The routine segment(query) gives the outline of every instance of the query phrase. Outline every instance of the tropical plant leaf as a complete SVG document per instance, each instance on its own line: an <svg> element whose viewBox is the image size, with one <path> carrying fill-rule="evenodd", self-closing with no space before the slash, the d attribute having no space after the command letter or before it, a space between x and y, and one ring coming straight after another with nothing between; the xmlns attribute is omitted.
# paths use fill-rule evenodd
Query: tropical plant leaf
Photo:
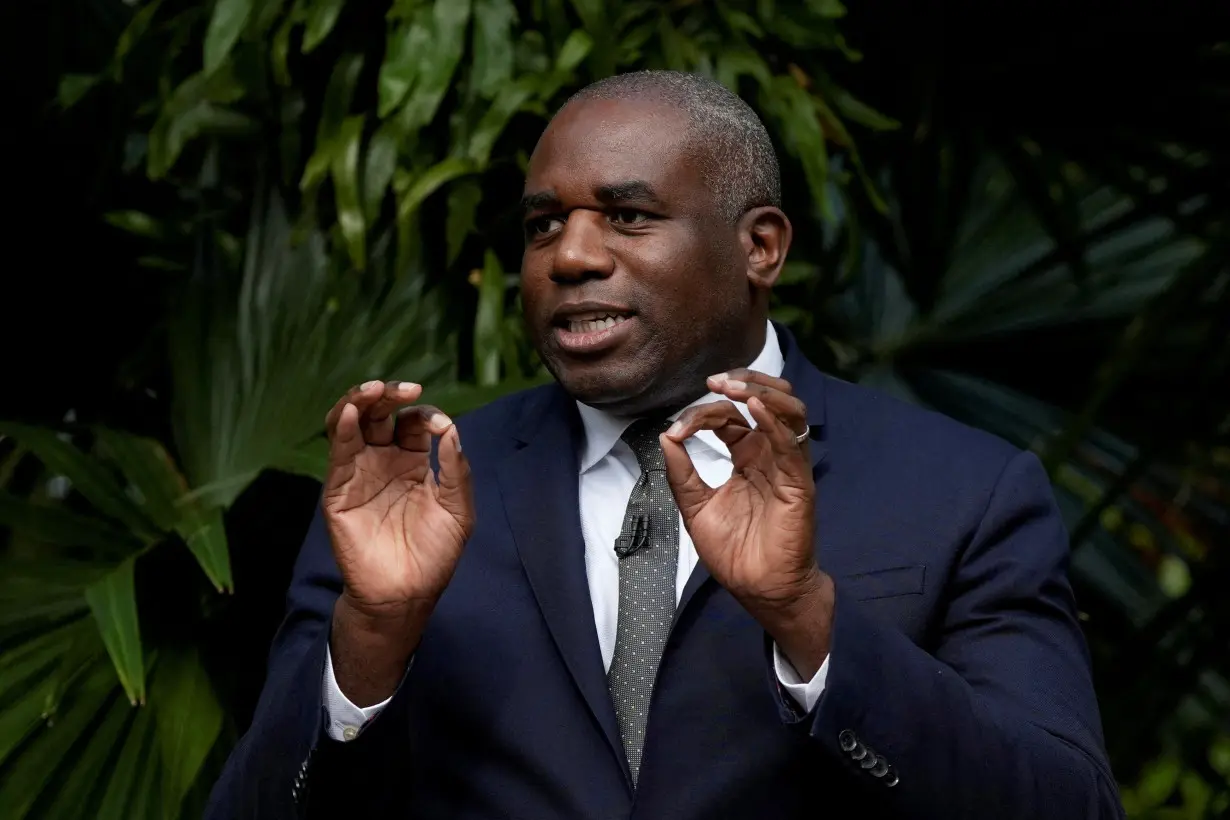
<svg viewBox="0 0 1230 820"><path fill-rule="evenodd" d="M5 692L6 695L13 694L13 699L6 699L6 707L0 714L0 766L33 733L45 723L42 714L45 695L51 685L45 681L40 681L38 687L18 693ZM0 785L4 779L0 774Z"/></svg>
<svg viewBox="0 0 1230 820"><path fill-rule="evenodd" d="M59 719L53 724L45 724L34 733L21 754L8 763L0 774L0 816L10 820L24 820L61 767L74 765L70 753L85 734L85 730L96 720L101 710L108 707L117 694L113 672L104 660L94 665L79 687L74 688L72 698L61 711Z"/></svg>
<svg viewBox="0 0 1230 820"><path fill-rule="evenodd" d="M362 114L349 118L344 122L337 136L337 145L331 169L334 186L338 223L354 266L359 270L366 268L366 232L363 206L360 195L358 175L358 166L365 119Z"/></svg>
<svg viewBox="0 0 1230 820"><path fill-rule="evenodd" d="M221 509L216 507L204 512L197 503L192 503L190 512L184 517L180 527L180 534L210 581L219 592L232 593L234 589L229 553L228 541Z"/></svg>
<svg viewBox="0 0 1230 820"><path fill-rule="evenodd" d="M85 597L122 686L132 704L144 703L146 697L144 667L134 581L134 559L128 559L102 579L89 586L85 591Z"/></svg>
<svg viewBox="0 0 1230 820"><path fill-rule="evenodd" d="M97 811L97 820L143 820L151 816L153 806L158 802L158 776L162 768L159 752L153 708L136 709L131 726L125 737Z"/></svg>
<svg viewBox="0 0 1230 820"><path fill-rule="evenodd" d="M209 25L204 40L204 70L207 75L213 73L227 57L243 31L253 7L253 0L217 0L210 17Z"/></svg>
<svg viewBox="0 0 1230 820"><path fill-rule="evenodd" d="M118 528L107 522L66 509L63 505L41 505L0 492L0 524L37 542L69 547L79 547L99 552L100 557L122 558L142 548L143 543L131 533Z"/></svg>
<svg viewBox="0 0 1230 820"><path fill-rule="evenodd" d="M445 184L460 177L474 172L475 168L471 160L457 157L451 157L441 161L416 177L411 181L408 176L403 176L399 186L405 191L399 196L398 207L398 218L400 222L408 221L414 214L425 199Z"/></svg>
<svg viewBox="0 0 1230 820"><path fill-rule="evenodd" d="M101 79L98 75L80 74L66 74L60 81L57 97L60 107L66 110L72 107L86 95Z"/></svg>
<svg viewBox="0 0 1230 820"><path fill-rule="evenodd" d="M277 85L285 88L291 86L293 81L289 69L289 62L291 34L300 22L298 13L301 3L296 2L293 12L287 15L279 26L270 43L270 63L272 74Z"/></svg>
<svg viewBox="0 0 1230 820"><path fill-rule="evenodd" d="M363 183L364 207L368 224L375 222L380 214L380 210L397 167L398 153L398 144L396 130L392 125L386 123L378 127L368 142L364 160Z"/></svg>
<svg viewBox="0 0 1230 820"><path fill-rule="evenodd" d="M311 0L308 6L302 49L305 54L312 51L326 39L336 24L345 4L345 0Z"/></svg>
<svg viewBox="0 0 1230 820"><path fill-rule="evenodd" d="M134 14L126 27L117 39L115 50L112 59L111 72L115 80L119 81L123 78L124 66L127 57L134 45L142 39L151 26L154 18L160 11L162 0L154 0L144 5Z"/></svg>
<svg viewBox="0 0 1230 820"><path fill-rule="evenodd" d="M125 495L122 489L97 460L91 458L54 431L0 421L0 436L10 436L27 448L42 461L51 472L65 476L76 490L100 512L122 524L129 531L148 541L157 539L157 532L135 504Z"/></svg>
<svg viewBox="0 0 1230 820"><path fill-rule="evenodd" d="M471 139L467 152L469 159L480 169L486 166L495 143L510 119L536 92L539 81L534 77L526 77L515 81L506 87L496 97L480 121Z"/></svg>
<svg viewBox="0 0 1230 820"><path fill-rule="evenodd" d="M329 443L328 439L323 436L315 436L293 450L287 458L275 465L275 468L292 474L307 476L319 480L323 480L328 467Z"/></svg>
<svg viewBox="0 0 1230 820"><path fill-rule="evenodd" d="M172 817L176 816L184 796L197 777L209 751L218 737L222 724L223 713L196 650L163 652L160 657L152 694L152 708L155 714L162 769L163 815Z"/></svg>
<svg viewBox="0 0 1230 820"><path fill-rule="evenodd" d="M363 54L348 54L339 60L335 66L325 91L321 117L317 128L314 152L307 162L299 187L309 197L325 178L334 164L335 159L342 148L340 136L348 117L356 87L364 61Z"/></svg>
<svg viewBox="0 0 1230 820"><path fill-rule="evenodd" d="M384 60L380 68L378 90L378 114L382 119L387 117L400 106L426 68L426 61L431 54L432 30L429 17L422 11L418 11L412 18L389 29Z"/></svg>
<svg viewBox="0 0 1230 820"><path fill-rule="evenodd" d="M450 187L447 202L446 233L446 254L447 264L451 267L457 259L467 237L474 228L478 206L482 200L483 190L476 179L464 179Z"/></svg>
<svg viewBox="0 0 1230 820"><path fill-rule="evenodd" d="M62 657L74 643L78 629L78 624L69 624L43 632L5 651L4 665L0 669L0 700L7 704L0 712L0 767L37 727L43 723L47 697L54 690L55 682L53 677Z"/></svg>
<svg viewBox="0 0 1230 820"><path fill-rule="evenodd" d="M67 692L83 674L105 656L106 651L95 625L85 619L81 619L64 628L70 637L67 647L60 653L56 669L49 679L50 685L43 703L43 718L49 720L53 720Z"/></svg>
<svg viewBox="0 0 1230 820"><path fill-rule="evenodd" d="M104 221L113 226L134 235L150 239L164 239L164 226L157 220L149 214L135 210L120 210L103 214Z"/></svg>
<svg viewBox="0 0 1230 820"><path fill-rule="evenodd" d="M162 444L154 440L107 428L98 428L94 431L99 454L115 464L132 488L145 515L162 531L172 531L176 529L183 515L179 505L188 488L187 483Z"/></svg>
<svg viewBox="0 0 1230 820"><path fill-rule="evenodd" d="M471 0L435 0L432 11L430 44L418 58L413 88L396 117L401 133L408 136L415 133L433 119L449 87L464 50L465 34L471 11Z"/></svg>
<svg viewBox="0 0 1230 820"><path fill-rule="evenodd" d="M122 741L135 711L122 697L114 696L100 710L102 719L83 735L80 748L74 750L71 774L60 788L56 789L38 813L43 817L70 820L95 820L94 806L100 789L99 784L103 775L113 762L116 748Z"/></svg>
<svg viewBox="0 0 1230 820"><path fill-rule="evenodd" d="M615 73L616 61L616 53L613 27L609 24L606 4L600 0L571 0L586 32L592 39L594 44L590 54L591 71L597 78Z"/></svg>
<svg viewBox="0 0 1230 820"><path fill-rule="evenodd" d="M162 179L174 166L188 143L205 134L245 134L260 130L252 118L228 107L243 96L244 90L228 63L224 63L212 75L199 72L188 77L171 94L149 134L147 157L147 174L152 179Z"/></svg>
<svg viewBox="0 0 1230 820"><path fill-rule="evenodd" d="M592 51L594 43L593 38L583 30L572 31L561 47L556 57L555 66L557 72L565 75L570 74L579 66ZM546 96L553 96L553 94L547 94Z"/></svg>
<svg viewBox="0 0 1230 820"><path fill-rule="evenodd" d="M473 51L474 55L471 82L475 94L488 99L494 98L511 78L513 70L513 51L512 28L517 19L517 11L511 0L474 0Z"/></svg>
<svg viewBox="0 0 1230 820"><path fill-rule="evenodd" d="M505 274L494 251L488 250L485 254L479 281L479 305L475 322L475 370L478 384L483 387L497 385L500 380L500 371L505 290Z"/></svg>

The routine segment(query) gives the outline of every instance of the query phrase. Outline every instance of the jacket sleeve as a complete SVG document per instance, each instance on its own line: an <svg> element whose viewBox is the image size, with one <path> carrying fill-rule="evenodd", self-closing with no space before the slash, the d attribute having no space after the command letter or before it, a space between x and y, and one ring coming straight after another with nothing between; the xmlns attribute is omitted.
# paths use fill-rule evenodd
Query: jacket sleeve
<svg viewBox="0 0 1230 820"><path fill-rule="evenodd" d="M294 568L287 601L287 613L272 643L265 682L251 726L230 756L212 792L205 813L206 820L237 820L251 818L290 818L323 815L329 807L342 801L349 812L379 805L384 796L380 785L393 782L381 776L382 761L399 758L390 745L396 743L395 721L374 719L357 740L344 744L329 739L325 733L323 678L327 643L334 604L341 590L340 574L332 555L322 513L318 507ZM396 695L385 712L398 708Z"/></svg>
<svg viewBox="0 0 1230 820"><path fill-rule="evenodd" d="M781 702L785 719L800 724L864 790L869 802L889 816L906 818L1028 820L1105 820L1124 816L1105 754L1086 644L1080 631L1067 572L1070 544L1046 475L1033 453L1019 453L1002 470L982 518L951 573L937 625L938 642L931 655L896 630L877 622L837 589L831 648L832 663L822 698L807 716Z"/></svg>

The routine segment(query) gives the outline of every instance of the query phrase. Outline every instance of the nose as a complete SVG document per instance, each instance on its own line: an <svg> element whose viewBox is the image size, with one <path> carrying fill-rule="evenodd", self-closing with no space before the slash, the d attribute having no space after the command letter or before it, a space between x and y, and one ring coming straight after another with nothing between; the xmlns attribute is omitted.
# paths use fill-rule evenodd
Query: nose
<svg viewBox="0 0 1230 820"><path fill-rule="evenodd" d="M569 214L556 247L551 277L556 283L578 283L589 279L609 277L613 271L614 263L605 242L606 224L604 214L577 208Z"/></svg>

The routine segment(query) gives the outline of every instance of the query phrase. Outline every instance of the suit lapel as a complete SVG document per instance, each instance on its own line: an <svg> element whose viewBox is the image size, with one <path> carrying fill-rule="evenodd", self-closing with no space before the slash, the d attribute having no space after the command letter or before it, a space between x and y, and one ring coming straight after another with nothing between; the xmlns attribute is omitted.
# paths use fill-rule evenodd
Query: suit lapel
<svg viewBox="0 0 1230 820"><path fill-rule="evenodd" d="M825 420L825 376L804 357L791 333L780 325L774 323L784 358L782 377L792 385L795 395L801 399L806 407L810 438L809 453L815 479L818 484L822 474L821 465L826 460L828 453L824 428ZM698 561L685 586L675 612L674 623L678 622L679 618L694 595L711 577L703 562Z"/></svg>
<svg viewBox="0 0 1230 820"><path fill-rule="evenodd" d="M561 388L553 385L530 396L515 431L519 447L503 461L498 471L500 488L511 531L529 582L550 632L570 672L629 782L631 782L602 663L584 561L585 548L579 515L578 480L579 449L584 432L574 405Z"/></svg>

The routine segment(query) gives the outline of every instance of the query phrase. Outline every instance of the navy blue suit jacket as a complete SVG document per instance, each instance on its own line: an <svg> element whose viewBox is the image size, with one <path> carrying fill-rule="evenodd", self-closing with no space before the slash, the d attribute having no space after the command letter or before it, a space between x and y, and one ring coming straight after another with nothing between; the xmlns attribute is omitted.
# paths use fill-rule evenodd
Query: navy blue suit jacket
<svg viewBox="0 0 1230 820"><path fill-rule="evenodd" d="M273 644L265 688L252 726L237 747L211 797L208 818L355 817L587 819L813 818L819 816L1019 820L1122 817L1104 750L1088 660L1066 574L1069 544L1046 476L1036 457L953 421L820 374L782 332L787 378L808 407L817 490L816 549L820 566L835 579L836 605L827 687L811 714L803 714L777 685L766 634L699 564L683 592L655 687L638 787L632 787L605 681L586 580L577 496L580 422L572 400L556 384L513 395L460 419L458 428L473 470L478 524L395 698L355 741L340 745L323 734L321 681L331 613L341 583L319 512L296 562L285 621Z"/></svg>

